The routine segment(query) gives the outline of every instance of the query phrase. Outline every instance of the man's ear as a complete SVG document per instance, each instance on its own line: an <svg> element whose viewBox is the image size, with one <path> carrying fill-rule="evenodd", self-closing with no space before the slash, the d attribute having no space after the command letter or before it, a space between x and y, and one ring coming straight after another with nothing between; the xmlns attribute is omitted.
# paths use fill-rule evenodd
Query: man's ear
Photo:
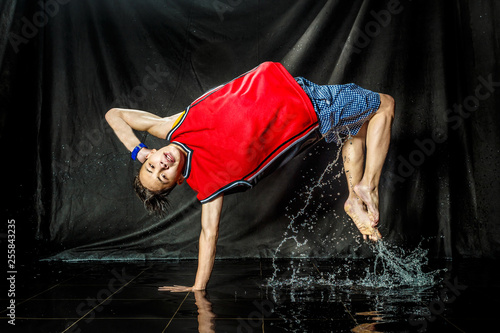
<svg viewBox="0 0 500 333"><path fill-rule="evenodd" d="M154 154L157 150L155 149L151 149L146 156L146 159L149 159L150 155Z"/></svg>
<svg viewBox="0 0 500 333"><path fill-rule="evenodd" d="M139 152L137 156L137 160L143 164L149 158L152 153L156 152L156 149L154 149L142 148Z"/></svg>
<svg viewBox="0 0 500 333"><path fill-rule="evenodd" d="M180 175L178 179L177 180L177 185L181 185L184 181L185 179L183 175Z"/></svg>

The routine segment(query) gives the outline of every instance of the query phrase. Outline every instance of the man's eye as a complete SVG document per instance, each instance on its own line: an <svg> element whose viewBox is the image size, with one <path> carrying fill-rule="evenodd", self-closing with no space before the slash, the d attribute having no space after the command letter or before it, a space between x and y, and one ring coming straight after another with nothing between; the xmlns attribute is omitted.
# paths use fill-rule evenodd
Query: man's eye
<svg viewBox="0 0 500 333"><path fill-rule="evenodd" d="M153 169L154 169L154 166L151 164L149 164L150 168Z"/></svg>

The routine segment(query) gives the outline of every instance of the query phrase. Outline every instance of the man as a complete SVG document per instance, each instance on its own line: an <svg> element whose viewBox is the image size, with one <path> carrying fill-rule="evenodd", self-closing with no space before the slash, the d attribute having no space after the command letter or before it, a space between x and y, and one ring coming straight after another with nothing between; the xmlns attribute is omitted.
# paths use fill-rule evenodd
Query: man
<svg viewBox="0 0 500 333"><path fill-rule="evenodd" d="M176 186L186 181L197 193L198 200L202 203L201 230L199 241L198 272L193 286L171 286L158 289L174 292L204 290L208 283L214 263L219 223L224 195L251 187L267 174L285 163L303 149L319 138L318 131L329 142L343 143L342 151L344 167L348 182L349 196L345 204L345 210L365 238L375 241L381 238L377 225L379 220L378 199L378 184L389 145L391 127L394 116L394 100L390 96L369 91L352 84L327 86L319 86L301 77L293 78L280 63L266 62L229 82L209 91L192 103L184 112L164 118L140 110L112 109L107 112L106 119L120 140L132 154L132 158L144 163L134 181L134 188L148 210L161 213L166 211L168 194ZM133 130L146 131L155 136L167 139L171 143L159 149L149 149L138 140Z"/></svg>

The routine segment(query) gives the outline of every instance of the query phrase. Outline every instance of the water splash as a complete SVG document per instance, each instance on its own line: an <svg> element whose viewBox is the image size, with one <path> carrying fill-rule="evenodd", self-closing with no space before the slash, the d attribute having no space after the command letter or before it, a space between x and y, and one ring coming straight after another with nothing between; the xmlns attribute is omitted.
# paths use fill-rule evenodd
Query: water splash
<svg viewBox="0 0 500 333"><path fill-rule="evenodd" d="M428 260L427 256L428 250L421 247L422 242L413 251L407 251L397 246L381 240L373 245L373 249L375 256L373 269L366 268L365 272L366 274L364 278L357 282L358 285L365 287L378 288L412 287L435 286L439 281L439 273L444 270L437 270L424 272L424 268L428 266Z"/></svg>
<svg viewBox="0 0 500 333"><path fill-rule="evenodd" d="M298 260L298 265L291 260L287 270L291 271L291 277L277 277L279 268L268 281L268 286L274 288L291 288L295 289L314 288L320 286L329 286L333 288L346 287L350 288L387 289L410 287L429 287L437 285L440 281L440 273L447 270L443 269L424 271L428 265L427 250L423 248L421 244L415 249L408 251L382 240L370 246L375 258L365 259L352 259L334 260L335 266L329 267L327 271L320 271L312 261L317 273L308 274L303 261ZM365 267L363 272L358 270L362 260ZM277 266L274 261L273 265Z"/></svg>
<svg viewBox="0 0 500 333"><path fill-rule="evenodd" d="M340 192L337 197L318 191L325 186L331 185L334 180L340 181L343 171L333 174L341 153L339 149L333 162L329 163L318 179L312 179L307 188L288 203L287 213L298 208L295 214L286 215L290 222L272 258L273 275L266 281L266 297L273 300L275 305L273 315L283 320L270 323L285 332L301 332L308 331L308 325L302 320L310 311L309 302L334 303L341 304L350 313L359 307L360 299L369 306L367 312L359 312L352 316L356 325L351 331L362 332L375 329L376 325L396 322L400 317L428 312L428 304L437 297L438 286L442 281L441 273L447 269L432 270L428 268L428 251L421 242L415 249L406 249L382 239L375 243L363 243L357 229L352 228L358 240L357 250L363 247L365 259L335 258L322 261L314 258L309 253L317 237L308 240L307 233L321 232L319 219L326 214L329 205L323 198L335 200L340 199ZM327 248L335 242L340 243L346 241L350 236L345 234L337 237L326 236L318 242L321 247ZM293 259L277 259L280 252L284 249L291 250ZM318 318L330 319L328 310L323 314L318 314ZM341 222L340 216L334 213L336 222ZM302 174L303 179L310 178Z"/></svg>
<svg viewBox="0 0 500 333"><path fill-rule="evenodd" d="M280 270L276 264L275 260L279 251L285 243L291 240L295 242L297 249L303 246L307 243L307 239L302 242L299 241L297 237L299 230L296 222L299 218L309 214L307 209L312 202L313 194L315 190L324 186L328 182L324 182L324 177L333 171L336 166L340 156L341 148L338 148L335 159L329 163L316 182L311 186L306 186L305 191L298 195L306 198L304 200L304 205L295 215L287 216L290 220L290 222L283 236L283 239L277 247L273 256L272 263L274 271L271 281L275 281L277 277L277 274ZM322 207L321 203L319 203L308 220L310 224L314 224L316 220L318 212ZM292 277L294 277L299 270L300 272L300 266L293 270ZM333 180L341 177L342 171L330 179ZM306 222L301 225L304 226ZM291 264L293 265L293 260Z"/></svg>
<svg viewBox="0 0 500 333"><path fill-rule="evenodd" d="M325 181L325 176L332 173L337 165L342 150L340 146L333 161L329 163L318 179L310 186L306 186L305 191L298 195L303 202L303 206L297 213L288 217L290 221L281 241L277 247L272 259L273 274L268 281L268 286L272 288L290 288L294 289L311 288L317 286L375 288L382 288L389 289L403 287L427 287L436 285L439 281L439 273L446 269L426 272L424 270L428 263L427 252L420 243L417 248L410 251L406 250L382 240L370 246L374 259L366 260L367 266L362 274L358 272L351 272L354 265L354 259L347 259L342 263L332 268L328 271L321 271L316 267L316 272L308 272L303 260L308 258L306 254L299 254L297 259L292 259L283 272L276 262L277 255L286 243L292 241L296 249L291 254L295 256L308 241L307 239L300 241L298 237L300 230L311 229L315 226L322 204L315 204L313 210L308 207L314 202L313 197L314 192L342 176L342 170ZM293 198L289 204L293 204ZM305 222L299 223L301 219Z"/></svg>

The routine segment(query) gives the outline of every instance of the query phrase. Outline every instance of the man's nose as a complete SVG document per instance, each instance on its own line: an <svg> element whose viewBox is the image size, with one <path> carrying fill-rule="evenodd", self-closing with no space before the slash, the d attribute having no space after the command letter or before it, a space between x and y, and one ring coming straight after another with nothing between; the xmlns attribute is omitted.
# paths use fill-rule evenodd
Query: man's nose
<svg viewBox="0 0 500 333"><path fill-rule="evenodd" d="M169 169L169 166L165 163L162 161L160 161L160 167L164 169Z"/></svg>

